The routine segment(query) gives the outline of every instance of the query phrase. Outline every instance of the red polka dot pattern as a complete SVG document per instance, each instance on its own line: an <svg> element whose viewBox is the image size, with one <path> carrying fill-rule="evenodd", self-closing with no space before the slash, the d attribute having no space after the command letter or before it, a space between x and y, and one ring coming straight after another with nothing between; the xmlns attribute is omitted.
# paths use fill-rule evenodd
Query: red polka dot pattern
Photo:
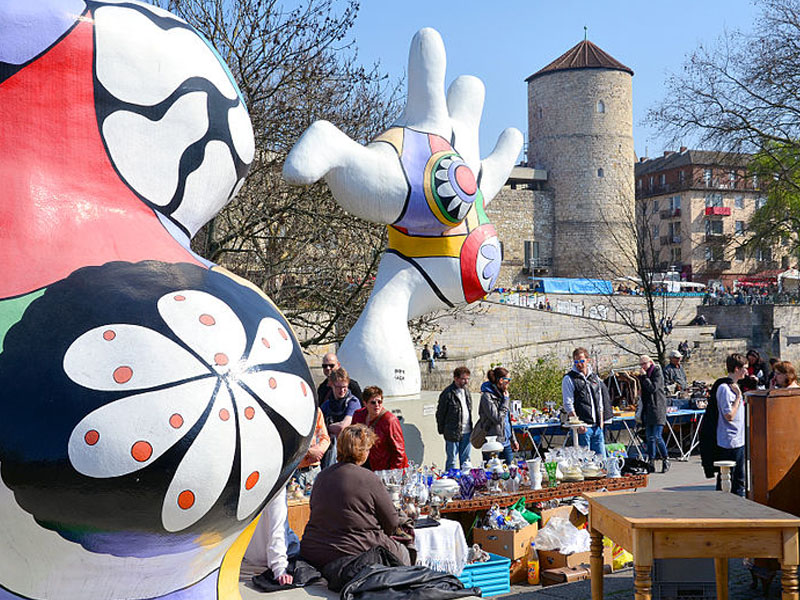
<svg viewBox="0 0 800 600"><path fill-rule="evenodd" d="M230 412L226 409L224 408L219 411L219 418L223 421L228 421L230 417Z"/></svg>
<svg viewBox="0 0 800 600"><path fill-rule="evenodd" d="M204 325L207 326L211 326L215 325L216 322L214 318L210 315L206 314L202 314L199 318L199 322Z"/></svg>
<svg viewBox="0 0 800 600"><path fill-rule="evenodd" d="M183 425L184 421L183 417L180 414L176 413L170 416L169 422L170 426L177 430L179 428Z"/></svg>
<svg viewBox="0 0 800 600"><path fill-rule="evenodd" d="M85 443L90 446L95 445L99 440L99 432L95 430L90 430L86 432L84 437Z"/></svg>
<svg viewBox="0 0 800 600"><path fill-rule="evenodd" d="M195 496L193 492L189 490L184 490L179 494L177 502L179 507L184 510L187 510L193 506L195 502Z"/></svg>
<svg viewBox="0 0 800 600"><path fill-rule="evenodd" d="M128 366L119 366L113 373L113 378L116 383L121 384L127 383L132 377L133 373L132 369Z"/></svg>
<svg viewBox="0 0 800 600"><path fill-rule="evenodd" d="M260 477L258 472L254 470L248 477L245 483L246 490L251 490L257 483Z"/></svg>
<svg viewBox="0 0 800 600"><path fill-rule="evenodd" d="M116 333L112 330L108 330L104 331L103 336L104 340L109 341L113 340L116 336Z"/></svg>
<svg viewBox="0 0 800 600"><path fill-rule="evenodd" d="M145 462L152 456L153 450L152 445L145 441L138 441L133 444L131 450L131 454L134 459L138 462Z"/></svg>

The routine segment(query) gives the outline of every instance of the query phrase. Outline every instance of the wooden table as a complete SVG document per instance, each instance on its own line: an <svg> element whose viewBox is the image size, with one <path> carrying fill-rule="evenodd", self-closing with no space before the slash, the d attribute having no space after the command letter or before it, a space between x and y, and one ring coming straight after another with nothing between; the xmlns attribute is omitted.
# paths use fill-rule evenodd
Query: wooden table
<svg viewBox="0 0 800 600"><path fill-rule="evenodd" d="M799 600L797 569L800 559L798 546L800 518L728 493L726 492L694 492L588 493L591 542L591 587L593 600L601 600L603 596L603 534L634 554L635 600L651 600L651 571L653 558L714 558L717 584L717 599L728 599L728 558L759 557L777 558L782 563L782 599Z"/></svg>

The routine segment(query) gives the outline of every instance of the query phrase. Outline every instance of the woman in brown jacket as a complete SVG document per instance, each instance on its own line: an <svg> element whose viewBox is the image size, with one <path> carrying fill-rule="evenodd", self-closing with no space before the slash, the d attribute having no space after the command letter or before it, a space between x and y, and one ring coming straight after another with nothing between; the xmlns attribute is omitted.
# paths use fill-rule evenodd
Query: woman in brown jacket
<svg viewBox="0 0 800 600"><path fill-rule="evenodd" d="M339 435L337 443L337 458L339 462L323 470L315 480L310 501L310 517L301 541L301 558L320 570L328 563L343 556L356 556L376 546L383 546L397 556L403 564L410 565L410 557L406 548L389 537L399 523L398 514L384 485L374 473L362 467L376 438L375 434L365 424L347 426Z"/></svg>

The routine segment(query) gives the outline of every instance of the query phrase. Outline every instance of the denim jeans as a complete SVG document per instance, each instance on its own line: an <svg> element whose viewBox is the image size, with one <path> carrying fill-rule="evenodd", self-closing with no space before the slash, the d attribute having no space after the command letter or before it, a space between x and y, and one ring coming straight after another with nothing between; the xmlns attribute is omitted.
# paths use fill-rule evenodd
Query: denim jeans
<svg viewBox="0 0 800 600"><path fill-rule="evenodd" d="M743 497L745 496L745 446L733 449L718 447L717 460L728 460L735 461L736 465L731 469L731 492ZM721 479L719 471L717 477L716 489L721 491Z"/></svg>
<svg viewBox="0 0 800 600"><path fill-rule="evenodd" d="M587 446L598 455L604 458L606 457L604 429L598 425L587 427L587 432L578 434L578 441L580 446Z"/></svg>
<svg viewBox="0 0 800 600"><path fill-rule="evenodd" d="M645 425L645 432L649 459L653 461L658 458L657 453L664 459L668 459L668 453L666 445L663 438L663 431L664 425L653 424L653 425Z"/></svg>
<svg viewBox="0 0 800 600"><path fill-rule="evenodd" d="M445 470L458 467L462 469L464 465L470 458L471 445L470 441L471 431L462 435L461 440L457 442L453 442L445 440L446 460ZM458 459L458 465L456 465L456 459Z"/></svg>

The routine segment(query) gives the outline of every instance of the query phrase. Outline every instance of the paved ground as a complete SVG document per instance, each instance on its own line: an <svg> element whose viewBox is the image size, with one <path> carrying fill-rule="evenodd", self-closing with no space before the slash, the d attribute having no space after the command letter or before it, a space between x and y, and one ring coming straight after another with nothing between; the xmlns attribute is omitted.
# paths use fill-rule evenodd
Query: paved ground
<svg viewBox="0 0 800 600"><path fill-rule="evenodd" d="M714 490L713 481L704 478L698 457L694 457L687 463L672 462L672 469L666 474L653 474L649 479L648 491ZM513 585L511 593L494 597L500 600L590 600L590 582L588 580L543 588L538 586ZM315 598L336 599L338 595L321 586L315 586L301 590L295 590L267 595L258 592L249 585L249 576L243 572L241 588L243 600L297 600ZM731 559L729 567L729 578L730 600L745 600L762 597L760 591L753 591L750 587L751 578L748 571L743 567L740 559ZM605 576L604 598L616 600L630 600L634 598L632 568ZM780 591L778 582L772 582L769 598L780 598Z"/></svg>

